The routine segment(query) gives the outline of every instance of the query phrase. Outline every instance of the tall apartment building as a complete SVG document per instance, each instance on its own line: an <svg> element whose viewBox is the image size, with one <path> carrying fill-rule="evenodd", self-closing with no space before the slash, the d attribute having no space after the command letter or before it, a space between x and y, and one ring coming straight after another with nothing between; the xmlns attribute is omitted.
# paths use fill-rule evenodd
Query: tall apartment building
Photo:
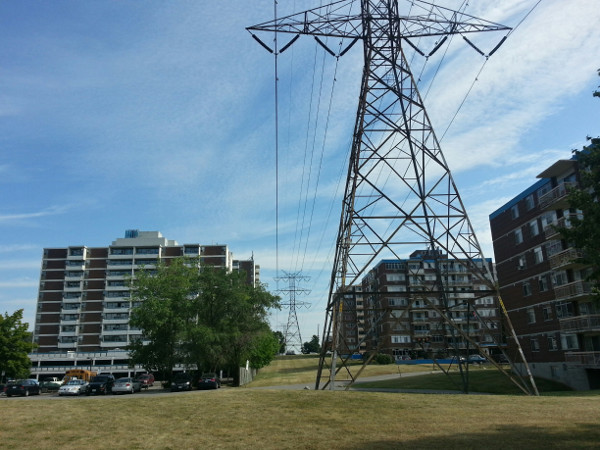
<svg viewBox="0 0 600 450"><path fill-rule="evenodd" d="M457 353L464 355L477 351L455 329L459 329L491 354L498 352L498 344L502 342L500 313L494 296L481 295L477 293L490 289L476 281L469 271L467 261L452 262L438 251L423 250L412 253L408 259L381 260L363 279L361 286L355 286L352 293L347 294L344 301L343 334L349 352L377 350L397 358L432 357L440 358ZM436 284L441 273L449 290L446 294L447 305L443 305ZM493 269L491 259L473 261L480 266L487 265L491 273ZM456 327L449 326L438 311L444 311Z"/></svg>
<svg viewBox="0 0 600 450"><path fill-rule="evenodd" d="M539 180L490 215L490 221L500 290L526 358L534 375L556 380L578 389L600 388L600 309L592 301L590 284L585 282L590 268L574 262L579 252L563 240L556 230L556 226L569 226L569 219L578 212L570 209L567 200L567 188L578 183L578 171L576 159L558 161L538 175Z"/></svg>
<svg viewBox="0 0 600 450"><path fill-rule="evenodd" d="M183 256L196 257L205 265L228 270L244 270L251 284L258 282L259 270L252 259L247 261L235 261L227 245L178 244L175 240L168 240L156 231L127 230L124 238L115 239L109 247L70 246L65 248L45 248L43 254L34 336L34 340L38 347L30 357L33 364L32 374L64 373L65 367L82 366L109 366L111 371L127 368L128 356L123 349L135 338L141 336L141 331L129 325L130 311L135 305L130 298L128 279L141 269L152 270L159 262Z"/></svg>

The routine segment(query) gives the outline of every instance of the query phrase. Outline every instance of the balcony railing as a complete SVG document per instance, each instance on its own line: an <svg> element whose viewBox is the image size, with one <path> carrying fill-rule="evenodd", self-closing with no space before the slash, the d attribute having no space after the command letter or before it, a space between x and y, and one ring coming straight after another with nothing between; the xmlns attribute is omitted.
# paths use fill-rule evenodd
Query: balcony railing
<svg viewBox="0 0 600 450"><path fill-rule="evenodd" d="M576 183L570 182L565 182L567 183L562 183L539 198L539 205L540 209L544 209L555 203L559 202L561 200L565 199L568 193L568 189L574 187Z"/></svg>
<svg viewBox="0 0 600 450"><path fill-rule="evenodd" d="M556 300L562 300L571 299L583 296L587 297L591 292L591 287L590 283L585 282L581 281L578 281L555 287L554 289Z"/></svg>
<svg viewBox="0 0 600 450"><path fill-rule="evenodd" d="M549 262L552 269L556 269L567 266L572 265L576 265L581 264L575 261L582 256L582 252L578 250L573 248L569 248L559 253L553 255L549 258Z"/></svg>
<svg viewBox="0 0 600 450"><path fill-rule="evenodd" d="M600 313L595 315L591 315L572 317L558 320L560 321L561 331L571 333L600 332Z"/></svg>
<svg viewBox="0 0 600 450"><path fill-rule="evenodd" d="M600 352L565 352L565 362L575 365L583 366L591 368L600 368Z"/></svg>

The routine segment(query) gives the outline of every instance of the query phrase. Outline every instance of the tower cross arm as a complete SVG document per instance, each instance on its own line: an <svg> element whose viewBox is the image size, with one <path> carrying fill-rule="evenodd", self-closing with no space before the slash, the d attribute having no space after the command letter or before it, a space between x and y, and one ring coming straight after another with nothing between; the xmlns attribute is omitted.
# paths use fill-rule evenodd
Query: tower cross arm
<svg viewBox="0 0 600 450"><path fill-rule="evenodd" d="M488 31L510 30L510 27L445 8L432 5L425 2L414 2L431 6L425 13L418 15L401 15L397 13L390 16L390 10L385 10L381 12L375 8L367 8L363 6L363 10L358 14L350 14L350 7L353 2L342 0L331 4L297 13L248 27L248 31L265 31L328 37L351 38L364 38L369 33L383 26L388 27L393 23L393 28L399 38L405 38L429 36L440 36Z"/></svg>

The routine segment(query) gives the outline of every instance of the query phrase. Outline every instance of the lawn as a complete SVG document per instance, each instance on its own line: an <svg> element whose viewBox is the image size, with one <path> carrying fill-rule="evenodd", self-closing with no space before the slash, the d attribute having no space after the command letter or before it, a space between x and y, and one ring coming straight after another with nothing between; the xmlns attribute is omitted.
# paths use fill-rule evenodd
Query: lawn
<svg viewBox="0 0 600 450"><path fill-rule="evenodd" d="M332 391L225 388L217 391L195 391L170 395L126 396L99 398L50 398L0 399L2 420L0 446L4 448L67 449L95 448L100 449L176 449L199 448L228 449L314 449L475 448L497 449L518 448L596 448L600 439L600 410L597 397L554 397L438 395Z"/></svg>
<svg viewBox="0 0 600 450"><path fill-rule="evenodd" d="M270 367L263 370L252 386L264 386L258 390L248 387L151 395L67 398L45 395L40 397L0 399L0 447L22 449L86 448L107 449L189 449L193 448L234 449L394 449L400 448L431 449L477 448L496 449L527 448L597 448L600 441L600 412L598 396L570 391L569 396L475 395L414 394L353 391L316 391L312 389L318 359L301 357L277 358ZM420 387L431 377L436 382L446 377L441 374L410 377L406 368L390 365L367 367L368 376L389 373L397 374L394 380L412 381L422 377ZM264 388L268 379L273 384L310 384L311 389ZM470 373L474 382L480 373L486 377L494 371L481 370ZM413 370L433 369L430 364ZM494 379L487 379L484 386L495 383Z"/></svg>

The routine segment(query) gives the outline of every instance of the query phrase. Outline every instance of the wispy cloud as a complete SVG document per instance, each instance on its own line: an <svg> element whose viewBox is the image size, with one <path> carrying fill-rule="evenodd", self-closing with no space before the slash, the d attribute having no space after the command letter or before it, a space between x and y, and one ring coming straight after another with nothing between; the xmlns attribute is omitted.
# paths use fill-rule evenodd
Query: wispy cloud
<svg viewBox="0 0 600 450"><path fill-rule="evenodd" d="M0 223L27 221L31 219L34 219L48 216L52 216L66 213L70 208L70 206L55 206L38 211L22 213L4 214L0 214Z"/></svg>

